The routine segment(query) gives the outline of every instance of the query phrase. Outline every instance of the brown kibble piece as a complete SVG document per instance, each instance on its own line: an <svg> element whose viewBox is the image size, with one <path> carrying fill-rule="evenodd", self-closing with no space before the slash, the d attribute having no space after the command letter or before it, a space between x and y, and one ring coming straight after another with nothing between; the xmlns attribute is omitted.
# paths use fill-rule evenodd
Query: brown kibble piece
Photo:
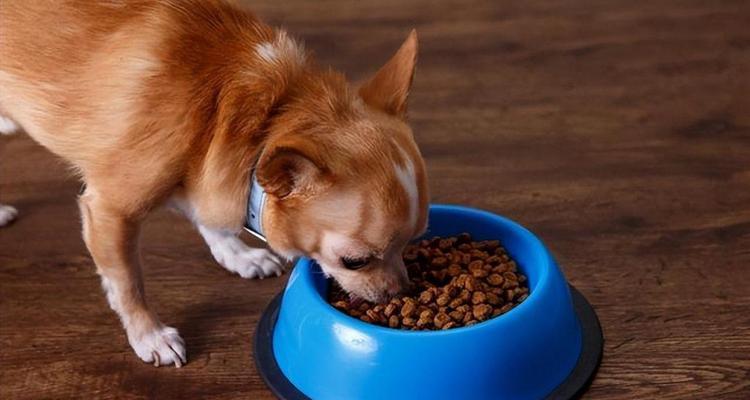
<svg viewBox="0 0 750 400"><path fill-rule="evenodd" d="M472 260L481 260L485 259L489 256L486 252L476 249L472 249L469 253Z"/></svg>
<svg viewBox="0 0 750 400"><path fill-rule="evenodd" d="M429 290L426 290L421 293L420 294L419 298L419 302L423 304L427 304L433 301L434 296L434 292Z"/></svg>
<svg viewBox="0 0 750 400"><path fill-rule="evenodd" d="M496 266L491 269L491 272L499 274L501 274L507 271L508 269L506 265L502 264L497 266Z"/></svg>
<svg viewBox="0 0 750 400"><path fill-rule="evenodd" d="M378 313L372 309L370 309L366 311L366 316L370 318L373 321L379 321L380 319L380 317Z"/></svg>
<svg viewBox="0 0 750 400"><path fill-rule="evenodd" d="M434 325L438 328L442 328L446 323L450 322L451 318L446 314L442 312L435 314L433 321Z"/></svg>
<svg viewBox="0 0 750 400"><path fill-rule="evenodd" d="M341 300L334 303L333 304L335 308L342 310L348 310L349 308L349 303L345 301Z"/></svg>
<svg viewBox="0 0 750 400"><path fill-rule="evenodd" d="M394 303L390 303L386 305L383 311L383 312L385 316L390 318L394 313L397 309L397 307Z"/></svg>
<svg viewBox="0 0 750 400"><path fill-rule="evenodd" d="M459 297L452 299L450 303L448 305L450 308L455 309L464 304L465 302L466 301Z"/></svg>
<svg viewBox="0 0 750 400"><path fill-rule="evenodd" d="M486 249L490 251L494 251L496 249L500 247L500 241L498 240L487 240L486 242L485 240Z"/></svg>
<svg viewBox="0 0 750 400"><path fill-rule="evenodd" d="M472 271L472 276L476 278L483 278L488 276L488 272L485 270L483 269L480 269Z"/></svg>
<svg viewBox="0 0 750 400"><path fill-rule="evenodd" d="M444 269L438 269L440 270L436 270L430 271L430 274L434 281L439 282L441 282L445 280L447 273L448 272Z"/></svg>
<svg viewBox="0 0 750 400"><path fill-rule="evenodd" d="M407 327L411 327L415 325L416 324L416 320L414 318L408 317L406 317L402 319L402 325L403 325Z"/></svg>
<svg viewBox="0 0 750 400"><path fill-rule="evenodd" d="M456 251L452 253L451 254L450 259L451 263L456 264L460 264L462 261L462 253L457 251ZM459 265L458 267L460 268L461 266Z"/></svg>
<svg viewBox="0 0 750 400"><path fill-rule="evenodd" d="M432 319L434 315L435 315L433 311L429 309L426 309L419 314L419 318L422 319Z"/></svg>
<svg viewBox="0 0 750 400"><path fill-rule="evenodd" d="M494 266L501 264L502 260L499 256L495 255L493 255L484 260L486 264L488 264Z"/></svg>
<svg viewBox="0 0 750 400"><path fill-rule="evenodd" d="M451 316L449 317L455 321L462 321L465 315L465 312L458 310L454 310L447 315Z"/></svg>
<svg viewBox="0 0 750 400"><path fill-rule="evenodd" d="M482 270L484 265L484 262L481 260L475 260L471 262L470 262L468 266L469 271Z"/></svg>
<svg viewBox="0 0 750 400"><path fill-rule="evenodd" d="M500 286L504 283L504 279L501 275L496 273L493 273L487 276L487 282L494 286Z"/></svg>
<svg viewBox="0 0 750 400"><path fill-rule="evenodd" d="M415 302L412 300L410 301L405 301L404 304L401 309L400 314L403 317L409 317L413 315L416 311L417 307Z"/></svg>
<svg viewBox="0 0 750 400"><path fill-rule="evenodd" d="M459 288L455 285L448 283L450 284L446 285L443 289L443 292L449 296L449 297L453 297L457 296L460 292L460 288Z"/></svg>
<svg viewBox="0 0 750 400"><path fill-rule="evenodd" d="M505 279L503 284L501 287L504 289L510 289L514 288L518 286L518 281L516 280Z"/></svg>
<svg viewBox="0 0 750 400"><path fill-rule="evenodd" d="M472 296L471 300L474 305L485 303L487 301L487 297L485 293L480 291L475 291L472 295Z"/></svg>
<svg viewBox="0 0 750 400"><path fill-rule="evenodd" d="M438 248L439 248L443 251L448 251L453 245L453 243L454 241L450 239L442 239L439 241Z"/></svg>
<svg viewBox="0 0 750 400"><path fill-rule="evenodd" d="M491 305L483 304L477 304L472 309L472 314L477 320L482 321L486 319L491 315L492 309Z"/></svg>
<svg viewBox="0 0 750 400"><path fill-rule="evenodd" d="M431 265L434 268L446 268L449 262L447 258L442 256L440 257L432 258Z"/></svg>
<svg viewBox="0 0 750 400"><path fill-rule="evenodd" d="M400 322L398 316L392 314L388 320L388 323L389 327L393 328L397 328L400 324Z"/></svg>
<svg viewBox="0 0 750 400"><path fill-rule="evenodd" d="M486 295L487 300L486 300L488 304L495 306L499 305L502 301L498 295L494 293L490 292L488 292L484 295Z"/></svg>
<svg viewBox="0 0 750 400"><path fill-rule="evenodd" d="M517 273L517 265L514 261L510 260L508 262L510 270L511 271L515 273L516 271Z"/></svg>
<svg viewBox="0 0 750 400"><path fill-rule="evenodd" d="M451 300L449 295L446 293L444 293L437 297L436 303L440 306L444 306L447 305L450 301Z"/></svg>
<svg viewBox="0 0 750 400"><path fill-rule="evenodd" d="M445 330L453 328L457 326L456 322L450 321L443 325L441 329Z"/></svg>

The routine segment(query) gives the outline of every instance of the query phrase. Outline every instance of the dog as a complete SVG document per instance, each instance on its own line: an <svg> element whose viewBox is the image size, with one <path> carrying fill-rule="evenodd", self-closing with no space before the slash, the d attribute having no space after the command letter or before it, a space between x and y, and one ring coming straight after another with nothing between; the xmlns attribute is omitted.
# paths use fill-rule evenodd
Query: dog
<svg viewBox="0 0 750 400"><path fill-rule="evenodd" d="M409 285L401 254L407 242L426 231L428 194L425 166L406 119L407 99L415 71L418 42L413 30L392 58L369 79L358 85L348 83L342 74L317 65L302 45L283 30L268 26L246 11L219 0L110 1L4 0L0 13L0 129L5 134L21 129L59 157L67 160L86 187L78 199L85 241L101 279L109 305L119 315L131 347L143 362L181 367L187 361L185 345L176 329L163 324L145 300L138 251L139 227L150 211L164 205L178 209L194 223L220 265L244 278L259 278L281 274L286 261L301 256L315 258L324 273L355 297L377 302L397 293ZM270 248L250 248L237 236L246 224L263 234ZM13 207L0 206L0 225L7 225L18 213Z"/></svg>

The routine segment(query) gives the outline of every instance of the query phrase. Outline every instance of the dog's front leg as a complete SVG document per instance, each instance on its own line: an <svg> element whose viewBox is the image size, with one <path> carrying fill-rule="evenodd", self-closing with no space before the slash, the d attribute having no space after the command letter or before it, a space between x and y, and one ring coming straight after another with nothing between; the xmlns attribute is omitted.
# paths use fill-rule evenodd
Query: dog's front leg
<svg viewBox="0 0 750 400"><path fill-rule="evenodd" d="M187 362L184 342L175 329L162 324L155 313L149 309L145 299L138 250L138 237L140 220L124 213L112 202L89 187L79 200L83 223L83 233L84 239L96 265L110 306L119 316L126 331L129 343L136 353L143 361L152 363L156 366L174 364L178 367Z"/></svg>

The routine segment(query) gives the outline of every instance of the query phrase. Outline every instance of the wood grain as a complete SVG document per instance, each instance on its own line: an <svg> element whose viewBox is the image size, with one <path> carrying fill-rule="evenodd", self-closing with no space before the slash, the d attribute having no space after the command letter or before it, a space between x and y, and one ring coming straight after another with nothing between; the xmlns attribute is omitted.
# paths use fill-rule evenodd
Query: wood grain
<svg viewBox="0 0 750 400"><path fill-rule="evenodd" d="M428 165L434 201L478 206L512 217L537 233L552 249L570 281L594 303L607 339L602 367L586 398L604 399L653 398L750 399L750 71L750 3L742 1L443 1L257 1L247 2L259 15L305 39L320 59L359 79L372 72L391 54L412 27L419 29L421 54L411 102L411 120ZM283 287L285 278L248 282L216 267L196 232L178 216L159 211L149 223L143 236L147 294L164 321L179 328L188 343L190 363L182 369L154 368L135 359L113 313L108 310L91 261L82 243L75 201L78 183L67 176L64 165L27 137L0 138L0 201L19 206L21 219L0 233L0 399L112 398L272 398L253 367L251 343L256 322L270 297Z"/></svg>

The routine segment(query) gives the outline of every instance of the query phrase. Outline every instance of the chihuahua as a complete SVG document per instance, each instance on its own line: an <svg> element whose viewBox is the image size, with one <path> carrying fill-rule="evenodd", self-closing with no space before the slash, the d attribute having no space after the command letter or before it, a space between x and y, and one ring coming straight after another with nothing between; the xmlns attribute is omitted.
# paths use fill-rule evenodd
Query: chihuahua
<svg viewBox="0 0 750 400"><path fill-rule="evenodd" d="M428 191L424 163L406 120L407 98L414 74L417 54L417 36L413 30L394 56L368 80L359 85L350 85L340 73L317 66L303 46L284 31L267 26L250 13L218 0L124 0L110 1L4 0L0 15L0 131L7 134L21 129L55 154L68 161L85 186L78 200L82 218L83 238L97 268L109 305L119 316L134 352L145 362L179 367L187 361L184 343L176 330L163 324L145 300L138 249L139 226L152 209L166 205L180 210L197 228L221 266L248 279L281 274L286 261L302 255L316 260L325 274L332 277L352 296L372 301L382 300L406 288L408 281L401 254L408 241L424 232L427 223ZM250 248L237 236L245 225L264 237L271 249ZM7 225L17 214L13 207L1 205L0 225Z"/></svg>

